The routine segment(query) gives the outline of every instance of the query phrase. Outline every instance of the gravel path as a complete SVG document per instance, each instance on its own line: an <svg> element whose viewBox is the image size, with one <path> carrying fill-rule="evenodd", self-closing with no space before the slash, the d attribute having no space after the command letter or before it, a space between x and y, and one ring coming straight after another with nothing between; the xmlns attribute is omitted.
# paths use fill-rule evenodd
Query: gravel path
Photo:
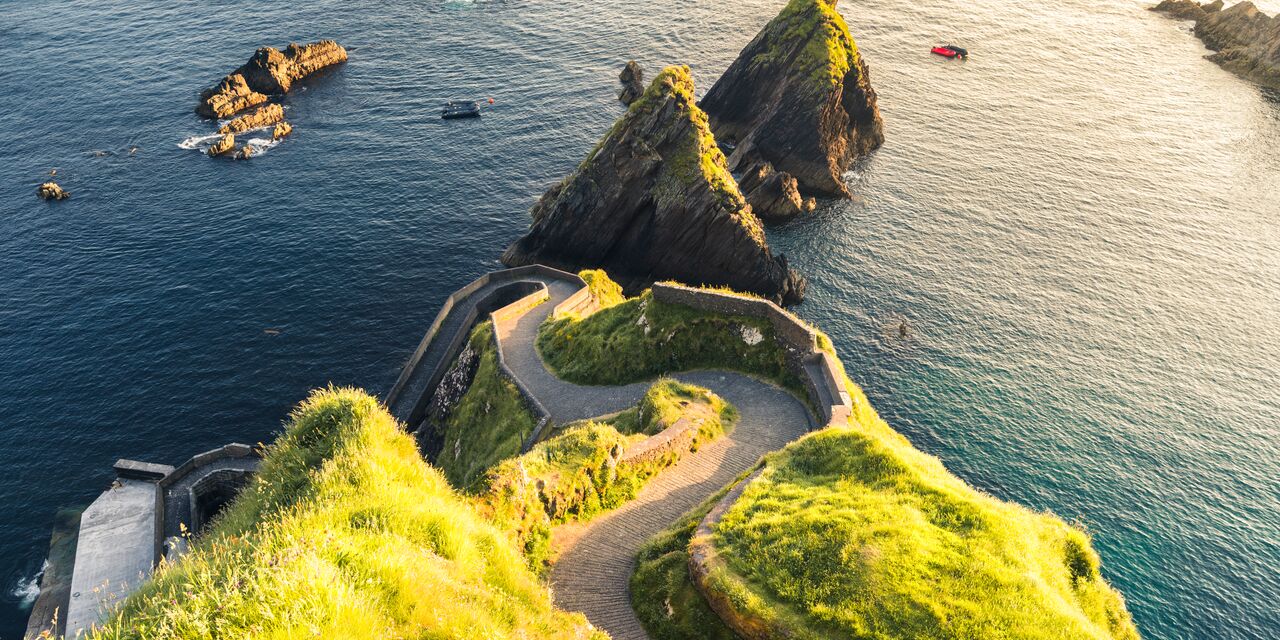
<svg viewBox="0 0 1280 640"><path fill-rule="evenodd" d="M755 464L761 455L782 447L812 428L812 419L801 401L777 387L734 372L700 371L673 376L682 381L708 388L739 408L740 420L730 435L702 447L648 482L635 500L584 525L575 526L574 535L559 538L567 542L551 571L551 583L557 607L584 613L593 624L609 633L614 640L642 640L648 638L630 604L629 582L640 546ZM549 281L550 300L514 320L500 323L497 329L500 347L510 369L547 409L557 424L614 412L635 404L641 398L649 382L612 387L580 386L560 380L546 369L534 347L537 329L553 307L577 289L566 282Z"/></svg>

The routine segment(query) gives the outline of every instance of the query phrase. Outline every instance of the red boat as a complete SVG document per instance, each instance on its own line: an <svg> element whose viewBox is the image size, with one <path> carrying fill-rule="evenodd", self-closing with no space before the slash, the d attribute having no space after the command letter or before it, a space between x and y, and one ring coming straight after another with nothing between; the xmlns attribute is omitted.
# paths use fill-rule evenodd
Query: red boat
<svg viewBox="0 0 1280 640"><path fill-rule="evenodd" d="M958 57L963 58L967 58L967 50L953 45L944 45L942 46L935 46L931 49L931 53L948 58L954 58Z"/></svg>

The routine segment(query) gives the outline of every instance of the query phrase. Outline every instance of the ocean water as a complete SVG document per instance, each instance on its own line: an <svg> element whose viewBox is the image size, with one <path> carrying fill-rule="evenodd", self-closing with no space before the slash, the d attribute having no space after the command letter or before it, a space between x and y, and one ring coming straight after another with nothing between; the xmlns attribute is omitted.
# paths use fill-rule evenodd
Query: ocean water
<svg viewBox="0 0 1280 640"><path fill-rule="evenodd" d="M307 389L334 382L385 391L449 292L497 264L498 253L524 229L533 199L576 165L618 115L616 72L631 57L652 72L666 63L688 63L704 91L783 2L479 1L287 4L31 0L0 3L0 467L0 638L19 638L56 507L87 503L111 480L110 464L119 456L170 463L229 441L266 442ZM841 7L871 68L886 124L886 145L851 174L858 200L823 204L811 219L770 230L771 241L811 278L810 298L796 311L830 332L855 379L890 423L984 491L1086 524L1146 638L1280 638L1280 97L1218 69L1184 25L1147 12L1138 0L845 1ZM295 135L248 162L209 160L197 148L214 127L191 113L197 92L243 62L256 46L332 37L350 47L351 62L311 80L283 101ZM441 122L434 111L445 99L491 97L497 104L479 121ZM52 168L73 199L51 204L36 200L34 188ZM967 63L931 57L927 47L947 40L971 49ZM913 335L894 337L904 318Z"/></svg>

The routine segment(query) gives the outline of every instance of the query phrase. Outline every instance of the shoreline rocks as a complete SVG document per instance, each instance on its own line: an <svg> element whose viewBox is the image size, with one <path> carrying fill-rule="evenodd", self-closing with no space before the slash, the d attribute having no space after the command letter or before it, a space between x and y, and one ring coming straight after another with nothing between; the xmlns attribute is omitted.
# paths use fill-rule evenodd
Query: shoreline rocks
<svg viewBox="0 0 1280 640"><path fill-rule="evenodd" d="M267 101L267 95L251 90L242 75L235 73L227 76L217 85L201 93L199 103L196 108L196 113L207 118L224 118Z"/></svg>
<svg viewBox="0 0 1280 640"><path fill-rule="evenodd" d="M618 96L618 100L624 104L629 106L644 93L643 75L643 70L636 61L630 60L626 64L619 76L619 81L623 86Z"/></svg>
<svg viewBox="0 0 1280 640"><path fill-rule="evenodd" d="M70 197L70 193L61 188L56 182L50 181L37 186L37 195L44 200L62 200Z"/></svg>
<svg viewBox="0 0 1280 640"><path fill-rule="evenodd" d="M854 161L883 144L883 127L869 73L844 20L835 7L837 0L793 0L749 43L701 101L717 139L735 145L728 164L733 171L750 171L767 161L777 172L790 174L804 190L828 196L851 197L842 177Z"/></svg>
<svg viewBox="0 0 1280 640"><path fill-rule="evenodd" d="M1274 88L1280 88L1280 15L1269 17L1248 0L1224 9L1222 0L1198 5L1194 0L1164 0L1151 9L1177 19L1193 20L1195 24L1194 32L1214 54L1207 56L1209 60L1240 76Z"/></svg>
<svg viewBox="0 0 1280 640"><path fill-rule="evenodd" d="M660 280L673 279L690 284L726 286L788 304L801 301L807 281L790 269L784 256L774 256L766 243L763 226L741 194L708 126L707 117L695 103L693 82L687 67L674 66L664 69L575 172L545 193L533 208L531 229L504 252L501 260L510 267L539 262L567 269L603 268L620 277L632 289Z"/></svg>
<svg viewBox="0 0 1280 640"><path fill-rule="evenodd" d="M196 112L204 117L224 118L246 109L267 102L267 94L283 94L288 92L296 82L324 68L345 62L348 58L346 50L333 40L324 40L306 45L289 44L283 52L272 47L260 47L247 62L227 76L217 85L201 93Z"/></svg>
<svg viewBox="0 0 1280 640"><path fill-rule="evenodd" d="M233 133L224 135L208 149L207 154L212 157L222 155L232 151L235 146L235 137Z"/></svg>
<svg viewBox="0 0 1280 640"><path fill-rule="evenodd" d="M272 140L278 140L291 134L292 130L291 124L287 122L282 121L275 125L272 134Z"/></svg>
<svg viewBox="0 0 1280 640"><path fill-rule="evenodd" d="M240 133L254 129L263 128L282 121L284 117L283 106L273 103L261 107L250 113L237 117L223 125L217 133L230 134Z"/></svg>

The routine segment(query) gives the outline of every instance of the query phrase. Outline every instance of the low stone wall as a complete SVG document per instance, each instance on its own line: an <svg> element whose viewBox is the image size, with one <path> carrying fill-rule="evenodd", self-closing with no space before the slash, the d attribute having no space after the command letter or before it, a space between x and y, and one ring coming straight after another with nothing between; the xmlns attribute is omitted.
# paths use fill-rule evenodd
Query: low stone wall
<svg viewBox="0 0 1280 640"><path fill-rule="evenodd" d="M698 425L695 421L682 417L669 427L660 432L641 441L626 449L620 458L618 463L638 465L675 453L681 454L688 452L698 431Z"/></svg>
<svg viewBox="0 0 1280 640"><path fill-rule="evenodd" d="M773 303L762 299L669 283L656 283L652 288L654 299L662 303L678 304L719 314L755 317L768 320L775 331L776 338L787 354L787 366L804 384L812 405L819 413L821 425L848 420L852 406L850 397L844 387L838 364L832 355L818 348L818 332L805 322Z"/></svg>

